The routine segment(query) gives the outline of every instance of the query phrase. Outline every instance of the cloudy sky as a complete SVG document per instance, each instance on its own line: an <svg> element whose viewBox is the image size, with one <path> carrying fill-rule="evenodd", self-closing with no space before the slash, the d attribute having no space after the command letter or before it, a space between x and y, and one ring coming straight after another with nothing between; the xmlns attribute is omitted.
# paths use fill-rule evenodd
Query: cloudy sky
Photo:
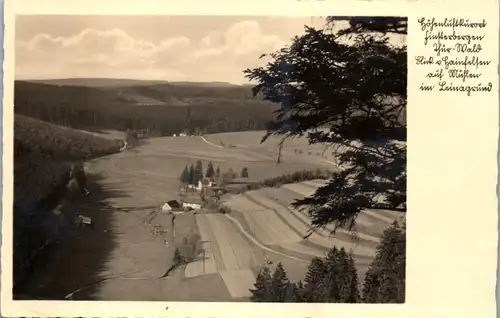
<svg viewBox="0 0 500 318"><path fill-rule="evenodd" d="M18 16L16 23L16 79L34 79L84 77L151 79L175 81L223 81L239 84L247 82L242 73L243 69L259 65L258 57L263 53L277 50L290 42L292 37L303 32L305 24L311 25L311 18L305 17L295 17L173 16ZM312 21L314 25L322 25L323 20L317 16Z"/></svg>

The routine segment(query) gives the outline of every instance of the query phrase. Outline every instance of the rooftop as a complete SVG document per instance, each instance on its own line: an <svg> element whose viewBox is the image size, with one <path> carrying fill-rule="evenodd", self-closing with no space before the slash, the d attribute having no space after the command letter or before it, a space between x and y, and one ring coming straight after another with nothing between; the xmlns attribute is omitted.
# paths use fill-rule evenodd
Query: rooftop
<svg viewBox="0 0 500 318"><path fill-rule="evenodd" d="M204 203L202 199L198 196L186 196L188 197L184 198L183 202L186 203L202 204Z"/></svg>

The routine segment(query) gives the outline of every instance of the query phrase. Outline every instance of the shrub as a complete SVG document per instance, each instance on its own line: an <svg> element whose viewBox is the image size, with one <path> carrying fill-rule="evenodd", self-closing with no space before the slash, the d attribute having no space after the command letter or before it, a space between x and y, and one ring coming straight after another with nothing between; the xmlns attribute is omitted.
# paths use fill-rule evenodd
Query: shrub
<svg viewBox="0 0 500 318"><path fill-rule="evenodd" d="M181 255L179 250L180 249L176 248L174 254L173 262L174 266L178 266L184 263L185 263L185 261Z"/></svg>
<svg viewBox="0 0 500 318"><path fill-rule="evenodd" d="M220 212L218 213L227 214L231 213L231 209L225 206L221 206L223 207L220 207L218 211Z"/></svg>
<svg viewBox="0 0 500 318"><path fill-rule="evenodd" d="M183 237L182 241L177 248L180 256L184 263L192 262L198 254L202 251L201 238L199 234L194 232L190 232L187 236Z"/></svg>

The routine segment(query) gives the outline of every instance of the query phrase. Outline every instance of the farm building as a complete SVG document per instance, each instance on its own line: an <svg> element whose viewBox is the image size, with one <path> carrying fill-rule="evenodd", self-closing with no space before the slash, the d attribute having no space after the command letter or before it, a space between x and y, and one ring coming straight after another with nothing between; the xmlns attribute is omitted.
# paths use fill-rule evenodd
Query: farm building
<svg viewBox="0 0 500 318"><path fill-rule="evenodd" d="M182 211L183 208L181 204L176 200L171 200L167 202L162 206L162 212L167 212Z"/></svg>
<svg viewBox="0 0 500 318"><path fill-rule="evenodd" d="M76 222L77 225L81 227L88 227L92 226L92 221L90 217L88 217L81 215L77 215Z"/></svg>
<svg viewBox="0 0 500 318"><path fill-rule="evenodd" d="M182 206L185 208L189 208L195 210L201 209L201 206L202 208L204 202L203 201L200 197L194 196L190 196L185 198L182 204Z"/></svg>
<svg viewBox="0 0 500 318"><path fill-rule="evenodd" d="M198 185L196 186L196 190L201 191L201 189L205 188L209 188L213 186L213 182L208 179L209 178L205 178L202 180L198 181Z"/></svg>

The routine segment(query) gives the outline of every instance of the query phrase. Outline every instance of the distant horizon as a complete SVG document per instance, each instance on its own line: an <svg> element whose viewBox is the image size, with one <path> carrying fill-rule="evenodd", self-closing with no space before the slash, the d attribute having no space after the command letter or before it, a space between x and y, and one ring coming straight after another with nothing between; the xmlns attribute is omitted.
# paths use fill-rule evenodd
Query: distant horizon
<svg viewBox="0 0 500 318"><path fill-rule="evenodd" d="M15 78L15 81L23 81L27 82L42 81L53 81L76 80L105 80L128 81L148 82L169 83L215 83L228 84L236 86L250 86L257 85L249 82L245 83L234 83L226 81L215 80L207 81L200 81L178 80L150 79L136 78L113 77L49 77L45 78Z"/></svg>

